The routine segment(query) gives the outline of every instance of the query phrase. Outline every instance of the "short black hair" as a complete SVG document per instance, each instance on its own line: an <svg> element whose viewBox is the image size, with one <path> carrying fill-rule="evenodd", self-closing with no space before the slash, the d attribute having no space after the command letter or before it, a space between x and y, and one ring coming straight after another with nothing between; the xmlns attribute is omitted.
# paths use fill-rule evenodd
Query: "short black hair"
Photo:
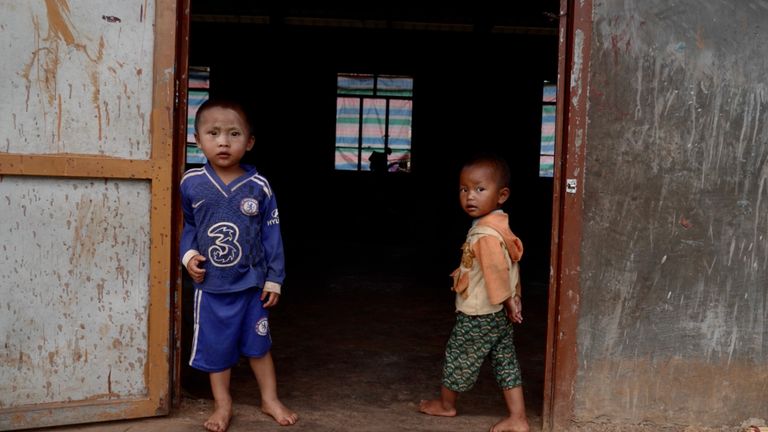
<svg viewBox="0 0 768 432"><path fill-rule="evenodd" d="M495 153L489 152L483 152L481 153L476 153L466 160L462 166L462 169L477 165L485 164L490 165L496 174L499 187L509 187L511 176L511 172L508 164L505 159Z"/></svg>
<svg viewBox="0 0 768 432"><path fill-rule="evenodd" d="M198 133L199 122L203 112L209 109L217 107L231 109L238 112L241 115L247 126L249 135L253 135L253 128L247 112L241 103L233 99L227 99L221 98L219 99L211 98L202 103L195 114L195 132Z"/></svg>

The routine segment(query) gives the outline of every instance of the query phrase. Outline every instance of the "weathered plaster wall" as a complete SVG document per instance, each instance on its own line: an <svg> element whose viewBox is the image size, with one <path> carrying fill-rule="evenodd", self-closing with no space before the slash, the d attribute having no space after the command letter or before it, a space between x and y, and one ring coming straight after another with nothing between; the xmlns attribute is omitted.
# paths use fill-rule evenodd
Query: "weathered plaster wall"
<svg viewBox="0 0 768 432"><path fill-rule="evenodd" d="M589 75L588 125L586 147L581 289L575 417L578 423L603 421L656 425L737 425L749 417L768 417L768 321L768 126L768 1L607 0L594 2Z"/></svg>

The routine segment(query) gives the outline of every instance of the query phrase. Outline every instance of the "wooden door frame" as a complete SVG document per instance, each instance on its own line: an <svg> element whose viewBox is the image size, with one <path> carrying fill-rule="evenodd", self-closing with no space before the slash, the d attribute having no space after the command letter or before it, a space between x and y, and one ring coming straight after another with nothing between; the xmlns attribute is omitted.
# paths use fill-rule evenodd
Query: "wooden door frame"
<svg viewBox="0 0 768 432"><path fill-rule="evenodd" d="M580 298L580 253L582 222L582 206L587 117L588 77L592 30L592 0L560 0L558 38L558 69L555 152L561 156L555 166L552 205L552 225L546 356L544 390L543 431L567 430L573 418L577 364L577 334ZM190 0L177 0L178 14L178 26L176 58L176 88L177 106L173 178L175 186L180 180L185 162L182 149L186 142L187 102L188 89L187 76L189 52ZM182 288L180 267L172 264L170 271L173 288L173 396L174 406L178 407L181 401L181 310ZM172 216L175 228L172 232L173 263L177 253L181 216L178 201L178 193L174 187ZM568 191L567 182L576 180L576 192Z"/></svg>
<svg viewBox="0 0 768 432"><path fill-rule="evenodd" d="M147 357L143 372L148 394L137 398L46 403L3 410L2 414L12 416L13 427L26 428L144 417L167 414L169 410L169 367L171 350L169 346L169 300L171 283L169 279L171 240L173 140L174 94L174 67L177 12L176 0L157 0L155 5L152 107L150 122L151 156L146 160L75 154L47 154L35 155L0 153L0 176L29 176L71 178L126 179L145 180L151 182L150 233Z"/></svg>
<svg viewBox="0 0 768 432"><path fill-rule="evenodd" d="M174 228L171 232L171 255L170 280L173 281L171 303L173 345L171 371L172 380L171 384L173 407L177 409L181 405L182 336L183 288L181 267L178 260L179 243L183 226L183 219L181 210L179 184L182 178L186 161L185 152L187 137L187 124L189 52L190 16L190 6L191 0L177 0L178 20L178 32L175 38L176 42L176 57L175 61L176 79L176 113L174 121L174 143L173 167L172 218Z"/></svg>
<svg viewBox="0 0 768 432"><path fill-rule="evenodd" d="M592 29L592 0L560 0L560 11L555 153L561 156L555 166L552 217L553 221L550 266L547 343L545 375L543 421L543 431L568 430L573 418L574 410L576 377L578 366L577 339L580 298L580 252L583 220L582 213L584 182L584 165L587 125L587 102L589 85L589 69Z"/></svg>

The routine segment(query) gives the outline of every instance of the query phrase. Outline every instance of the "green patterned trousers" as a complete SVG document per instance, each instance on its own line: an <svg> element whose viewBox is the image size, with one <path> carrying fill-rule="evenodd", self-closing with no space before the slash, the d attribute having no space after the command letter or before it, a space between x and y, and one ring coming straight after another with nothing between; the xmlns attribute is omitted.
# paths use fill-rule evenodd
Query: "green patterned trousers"
<svg viewBox="0 0 768 432"><path fill-rule="evenodd" d="M506 317L505 310L491 314L472 316L459 312L453 329L447 344L443 369L443 384L446 388L458 392L463 392L469 390L477 380L482 364L486 357L490 356L492 366L497 383L502 389L507 390L522 385L522 378L513 343L513 323Z"/></svg>

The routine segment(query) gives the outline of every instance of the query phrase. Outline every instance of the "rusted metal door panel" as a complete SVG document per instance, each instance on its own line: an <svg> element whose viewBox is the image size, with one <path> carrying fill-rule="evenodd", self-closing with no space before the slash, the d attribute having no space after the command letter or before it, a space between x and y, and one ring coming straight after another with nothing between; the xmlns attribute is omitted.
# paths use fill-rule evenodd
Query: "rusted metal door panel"
<svg viewBox="0 0 768 432"><path fill-rule="evenodd" d="M0 43L5 57L0 66L0 235L0 344L0 430L15 429L158 415L168 412L169 368L169 304L171 249L170 233L173 150L174 59L176 0L45 0L41 2L0 2Z"/></svg>
<svg viewBox="0 0 768 432"><path fill-rule="evenodd" d="M549 295L547 353L544 390L543 431L569 430L573 416L574 399L576 395L574 390L578 363L576 341L581 295L580 287L581 261L580 253L586 142L588 79L589 73L592 0L560 0L560 8L556 142L556 154L560 155L555 170L555 180L553 198L553 226L551 250L551 267Z"/></svg>
<svg viewBox="0 0 768 432"><path fill-rule="evenodd" d="M188 101L189 38L190 30L190 0L178 0L178 36L176 42L176 92L177 108L174 120L175 142L180 143L187 143ZM182 289L181 266L172 266L168 276L173 281L171 298L172 320L172 337L173 343L171 369L172 395L172 404L175 409L181 405L182 335ZM175 223L170 239L173 246L179 244L183 225L180 205L173 207L172 219ZM174 153L173 172L174 184L178 184L181 180L186 161L186 151L177 151ZM173 202L180 202L180 192L178 188L173 188Z"/></svg>

